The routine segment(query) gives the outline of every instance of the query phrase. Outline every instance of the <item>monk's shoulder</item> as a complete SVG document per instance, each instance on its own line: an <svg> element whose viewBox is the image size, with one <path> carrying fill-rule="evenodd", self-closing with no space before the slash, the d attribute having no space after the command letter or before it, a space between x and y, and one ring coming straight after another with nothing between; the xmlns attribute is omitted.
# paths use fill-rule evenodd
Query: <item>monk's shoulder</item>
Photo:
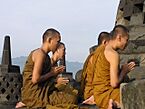
<svg viewBox="0 0 145 109"><path fill-rule="evenodd" d="M107 60L111 60L114 59L119 58L119 56L118 52L112 49L113 48L106 47L104 51L104 54Z"/></svg>

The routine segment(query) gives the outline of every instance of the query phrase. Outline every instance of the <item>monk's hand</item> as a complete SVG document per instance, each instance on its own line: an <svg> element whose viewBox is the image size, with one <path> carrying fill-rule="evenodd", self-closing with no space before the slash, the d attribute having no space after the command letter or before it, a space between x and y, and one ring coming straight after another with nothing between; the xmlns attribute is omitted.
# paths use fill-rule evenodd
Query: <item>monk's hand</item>
<svg viewBox="0 0 145 109"><path fill-rule="evenodd" d="M62 84L66 85L69 81L70 80L66 77L58 77L56 81L58 82L56 83L60 85L61 84Z"/></svg>
<svg viewBox="0 0 145 109"><path fill-rule="evenodd" d="M128 62L128 67L129 71L133 70L134 69L136 65L135 62L130 62L129 64Z"/></svg>
<svg viewBox="0 0 145 109"><path fill-rule="evenodd" d="M96 104L94 98L93 94L91 97L84 101L83 100L83 104L92 104L90 105L95 104Z"/></svg>
<svg viewBox="0 0 145 109"><path fill-rule="evenodd" d="M56 75L63 72L65 68L65 66L58 66L56 67L52 67L51 72L54 74L52 75Z"/></svg>
<svg viewBox="0 0 145 109"><path fill-rule="evenodd" d="M135 65L135 62L131 62L127 63L123 65L122 66L122 71L127 74L129 72L134 69Z"/></svg>

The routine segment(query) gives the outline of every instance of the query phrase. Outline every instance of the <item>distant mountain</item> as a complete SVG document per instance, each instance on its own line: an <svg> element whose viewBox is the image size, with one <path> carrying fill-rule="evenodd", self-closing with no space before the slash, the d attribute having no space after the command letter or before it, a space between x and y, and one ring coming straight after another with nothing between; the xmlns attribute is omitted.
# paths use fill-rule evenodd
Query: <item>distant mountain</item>
<svg viewBox="0 0 145 109"><path fill-rule="evenodd" d="M72 72L74 77L75 77L75 75L77 72L78 71L83 68L83 63L77 62L72 62L66 61L66 71L68 72Z"/></svg>
<svg viewBox="0 0 145 109"><path fill-rule="evenodd" d="M81 69L82 69L83 65L83 63L77 62L72 62L66 61L66 68L67 72L72 72L74 77L76 73L76 72ZM22 71L27 57L25 56L19 56L21 57L12 58L12 65L16 65L20 66L20 69L22 73ZM0 57L0 61L1 63L1 59Z"/></svg>

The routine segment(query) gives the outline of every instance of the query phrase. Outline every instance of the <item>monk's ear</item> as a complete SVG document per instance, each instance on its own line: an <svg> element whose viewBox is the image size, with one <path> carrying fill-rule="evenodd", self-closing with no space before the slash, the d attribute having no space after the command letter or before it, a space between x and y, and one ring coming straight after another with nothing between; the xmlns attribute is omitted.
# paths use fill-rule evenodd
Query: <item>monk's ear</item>
<svg viewBox="0 0 145 109"><path fill-rule="evenodd" d="M121 41L121 35L119 33L116 38L117 38L118 41Z"/></svg>
<svg viewBox="0 0 145 109"><path fill-rule="evenodd" d="M108 40L103 40L102 44L105 45L108 43Z"/></svg>
<svg viewBox="0 0 145 109"><path fill-rule="evenodd" d="M106 42L104 39L102 42L103 46Z"/></svg>
<svg viewBox="0 0 145 109"><path fill-rule="evenodd" d="M53 38L49 37L45 40L49 43L50 43L52 39Z"/></svg>

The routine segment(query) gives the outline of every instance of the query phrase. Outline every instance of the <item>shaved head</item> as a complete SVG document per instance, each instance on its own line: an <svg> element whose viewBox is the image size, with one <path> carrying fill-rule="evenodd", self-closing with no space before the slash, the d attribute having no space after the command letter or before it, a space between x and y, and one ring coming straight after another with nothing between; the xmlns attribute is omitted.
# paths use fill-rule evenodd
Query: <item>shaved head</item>
<svg viewBox="0 0 145 109"><path fill-rule="evenodd" d="M48 29L44 32L44 33L42 37L43 41L44 43L48 37L53 37L57 35L60 35L60 33L56 30L52 28Z"/></svg>
<svg viewBox="0 0 145 109"><path fill-rule="evenodd" d="M121 25L116 25L110 33L111 39L115 39L118 34L120 34L123 38L125 36L129 36L129 31L125 26Z"/></svg>

